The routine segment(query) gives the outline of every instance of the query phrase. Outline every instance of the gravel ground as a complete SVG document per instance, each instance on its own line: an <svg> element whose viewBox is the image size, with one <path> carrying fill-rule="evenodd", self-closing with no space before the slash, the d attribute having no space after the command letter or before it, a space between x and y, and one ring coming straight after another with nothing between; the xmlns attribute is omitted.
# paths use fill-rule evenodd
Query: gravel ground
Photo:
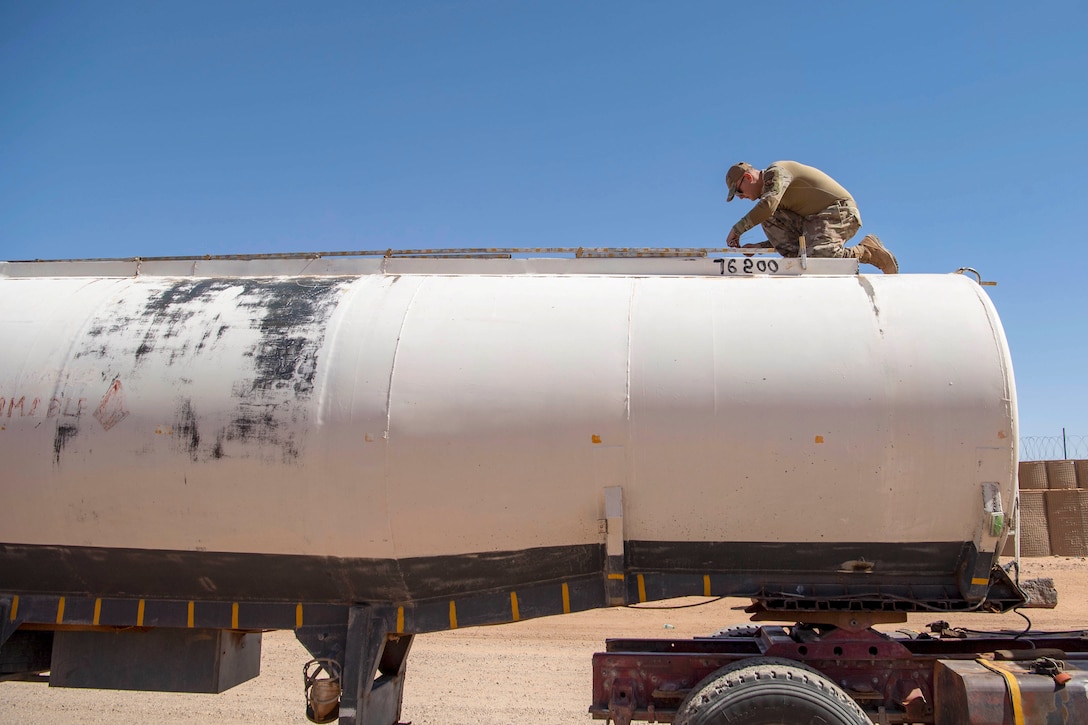
<svg viewBox="0 0 1088 725"><path fill-rule="evenodd" d="M587 713L591 695L591 657L608 637L689 637L707 634L728 625L747 623L747 615L737 609L747 601L728 598L697 607L667 608L670 604L698 602L689 598L678 602L654 603L653 607L598 610L492 627L464 629L416 637L409 660L402 720L417 725L560 725L592 722ZM302 668L309 656L288 631L264 634L261 676L219 695L153 693L51 688L39 683L0 683L0 723L50 723L91 725L132 722L177 723L306 723L302 693ZM1023 560L1023 577L1053 577L1060 599L1055 610L1026 610L1036 630L1088 630L1088 559L1054 557ZM944 616L954 626L983 630L1022 630L1026 624L1020 615L973 614ZM919 631L939 616L912 614L906 627Z"/></svg>

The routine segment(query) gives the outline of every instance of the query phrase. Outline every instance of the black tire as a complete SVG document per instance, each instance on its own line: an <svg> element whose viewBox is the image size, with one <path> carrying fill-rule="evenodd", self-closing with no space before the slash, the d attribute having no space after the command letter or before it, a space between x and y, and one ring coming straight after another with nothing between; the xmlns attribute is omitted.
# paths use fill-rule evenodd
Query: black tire
<svg viewBox="0 0 1088 725"><path fill-rule="evenodd" d="M816 723L831 725L872 725L871 721L857 704L837 685L816 671L800 663L778 658L753 658L739 661L716 671L699 683L683 700L675 717L674 725L809 725Z"/></svg>

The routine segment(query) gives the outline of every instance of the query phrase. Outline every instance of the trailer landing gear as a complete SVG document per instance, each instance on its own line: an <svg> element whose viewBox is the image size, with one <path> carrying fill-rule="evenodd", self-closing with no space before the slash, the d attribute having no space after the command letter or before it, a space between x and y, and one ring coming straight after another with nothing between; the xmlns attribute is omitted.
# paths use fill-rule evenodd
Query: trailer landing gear
<svg viewBox="0 0 1088 725"><path fill-rule="evenodd" d="M351 606L346 622L304 626L295 630L297 638L314 657L304 668L308 719L316 723L337 722L341 725L394 725L399 722L407 657L414 636L393 632L391 625L395 619L390 611L365 605Z"/></svg>

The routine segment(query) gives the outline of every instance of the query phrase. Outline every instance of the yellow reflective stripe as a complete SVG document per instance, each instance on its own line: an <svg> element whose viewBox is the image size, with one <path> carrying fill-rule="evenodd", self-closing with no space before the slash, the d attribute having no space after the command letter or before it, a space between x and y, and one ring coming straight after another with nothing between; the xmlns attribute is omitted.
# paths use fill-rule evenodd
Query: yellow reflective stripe
<svg viewBox="0 0 1088 725"><path fill-rule="evenodd" d="M1018 682L1014 673L994 663L981 659L976 659L977 662L987 668L1001 675L1005 680L1011 700L1014 720L1014 725L1025 725L1022 697Z"/></svg>
<svg viewBox="0 0 1088 725"><path fill-rule="evenodd" d="M612 573L608 575L608 579L613 580L625 580L625 575L621 573Z"/></svg>
<svg viewBox="0 0 1088 725"><path fill-rule="evenodd" d="M61 624L63 620L64 611L65 607L65 599L62 595L59 599L56 618L56 623Z"/></svg>
<svg viewBox="0 0 1088 725"><path fill-rule="evenodd" d="M236 603L232 603L231 628L234 629L238 629L238 615L239 605Z"/></svg>
<svg viewBox="0 0 1088 725"><path fill-rule="evenodd" d="M94 607L93 620L93 625L98 626L100 621L101 605L101 598L96 598Z"/></svg>
<svg viewBox="0 0 1088 725"><path fill-rule="evenodd" d="M303 607L302 603L297 603L296 607L295 626L297 628L301 628L303 625Z"/></svg>
<svg viewBox="0 0 1088 725"><path fill-rule="evenodd" d="M518 601L517 597L516 592L510 592L511 608L513 621L520 621L520 614Z"/></svg>
<svg viewBox="0 0 1088 725"><path fill-rule="evenodd" d="M449 604L449 623L451 629L457 629L457 622L456 607L455 603L452 599Z"/></svg>
<svg viewBox="0 0 1088 725"><path fill-rule="evenodd" d="M13 602L11 611L10 616L10 621L15 621L17 617L18 610L19 604L19 596L15 595L13 598Z"/></svg>
<svg viewBox="0 0 1088 725"><path fill-rule="evenodd" d="M396 627L397 633L404 633L404 607L400 606L397 610Z"/></svg>
<svg viewBox="0 0 1088 725"><path fill-rule="evenodd" d="M195 605L194 601L190 600L187 607L187 627L192 628L194 627L195 615Z"/></svg>
<svg viewBox="0 0 1088 725"><path fill-rule="evenodd" d="M704 575L703 579L704 589L703 596L711 596L711 581L709 575Z"/></svg>
<svg viewBox="0 0 1088 725"><path fill-rule="evenodd" d="M571 610L570 609L570 600L569 589L568 584L564 582L562 585L562 592L563 610L564 614L569 614Z"/></svg>
<svg viewBox="0 0 1088 725"><path fill-rule="evenodd" d="M642 574L638 574L637 577L638 591L639 599L640 603L644 603L647 601L646 596L644 576Z"/></svg>
<svg viewBox="0 0 1088 725"><path fill-rule="evenodd" d="M986 586L989 582L989 578L974 578L970 581L972 586Z"/></svg>
<svg viewBox="0 0 1088 725"><path fill-rule="evenodd" d="M145 602L142 598L138 601L137 620L137 626L139 627L143 626L144 618L145 606Z"/></svg>

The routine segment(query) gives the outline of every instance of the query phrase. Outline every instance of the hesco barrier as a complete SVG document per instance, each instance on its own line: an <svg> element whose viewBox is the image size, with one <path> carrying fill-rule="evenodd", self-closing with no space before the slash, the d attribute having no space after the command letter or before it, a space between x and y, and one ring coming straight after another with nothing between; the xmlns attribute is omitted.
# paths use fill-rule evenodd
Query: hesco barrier
<svg viewBox="0 0 1088 725"><path fill-rule="evenodd" d="M1020 554L1023 557L1067 556L1088 556L1088 459L1075 460L1021 461L1018 468L1019 486L1019 520ZM1015 540L1010 536L1002 553L1007 557L1015 554Z"/></svg>

